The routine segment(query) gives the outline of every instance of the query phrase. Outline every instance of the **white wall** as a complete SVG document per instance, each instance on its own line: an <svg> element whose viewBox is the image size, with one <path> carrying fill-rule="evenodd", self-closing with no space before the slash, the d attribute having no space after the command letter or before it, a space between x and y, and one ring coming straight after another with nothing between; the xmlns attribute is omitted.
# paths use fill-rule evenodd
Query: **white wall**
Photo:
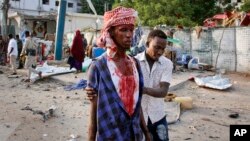
<svg viewBox="0 0 250 141"><path fill-rule="evenodd" d="M192 30L192 33L190 33L192 37L192 55L196 57L199 57L202 63L207 63L211 65L215 66L216 60L218 53L219 53L217 65L217 68L221 68L225 69L229 71L233 71L246 73L250 73L250 27L237 27L233 28L220 28L203 31L201 33L201 37L197 38L196 32ZM221 46L220 43L220 39L221 41Z"/></svg>
<svg viewBox="0 0 250 141"><path fill-rule="evenodd" d="M242 28L237 28L236 33L237 36L236 37L237 55L237 71L242 72L250 72L250 28L248 27L244 27Z"/></svg>
<svg viewBox="0 0 250 141"><path fill-rule="evenodd" d="M99 16L95 17L94 15L90 14L71 13L67 13L65 19L65 26L64 31L65 33L72 32L76 31L78 29L82 30L80 29L91 28L96 29L96 22L97 18L99 18L99 22L97 26L97 29L101 29L103 25L103 16Z"/></svg>
<svg viewBox="0 0 250 141"><path fill-rule="evenodd" d="M42 0L26 0L14 1L10 0L11 8L12 11L16 11L25 13L30 15L39 14L39 12L46 12L53 11L57 11L59 6L56 6L55 4L57 0L49 0L49 4L44 4L43 5ZM77 12L77 9L79 9L79 7L77 7L77 3L80 3L80 0L67 0L67 12ZM68 8L68 3L73 3L73 8Z"/></svg>

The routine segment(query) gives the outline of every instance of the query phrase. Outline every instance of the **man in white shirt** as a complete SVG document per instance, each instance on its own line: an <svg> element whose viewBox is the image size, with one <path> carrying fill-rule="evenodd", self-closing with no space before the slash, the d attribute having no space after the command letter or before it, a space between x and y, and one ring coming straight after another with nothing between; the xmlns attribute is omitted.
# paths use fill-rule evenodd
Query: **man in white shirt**
<svg viewBox="0 0 250 141"><path fill-rule="evenodd" d="M8 52L7 56L10 58L10 62L12 69L13 72L12 75L16 75L17 74L16 71L16 61L18 53L17 47L17 43L15 39L14 39L12 34L9 34L8 37L9 37Z"/></svg>
<svg viewBox="0 0 250 141"><path fill-rule="evenodd" d="M171 79L172 79L172 74L173 64L170 60L163 56L163 54L167 44L167 36L163 31L159 30L154 30L149 33L146 44L147 47L145 51L139 54L135 57L139 60L143 75L144 79L144 94L142 100L142 107L145 121L146 121L149 130L154 140L161 141L168 141L168 127L166 119L166 115L164 111L164 97L167 95Z"/></svg>

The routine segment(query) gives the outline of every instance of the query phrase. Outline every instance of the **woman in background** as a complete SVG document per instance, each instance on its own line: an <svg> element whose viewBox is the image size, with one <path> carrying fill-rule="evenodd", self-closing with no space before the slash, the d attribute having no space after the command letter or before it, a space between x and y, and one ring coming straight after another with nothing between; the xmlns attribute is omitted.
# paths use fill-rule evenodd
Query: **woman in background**
<svg viewBox="0 0 250 141"><path fill-rule="evenodd" d="M76 32L75 38L74 36L73 42L71 48L71 54L74 59L74 61L70 62L73 64L71 64L75 69L76 67L77 73L81 72L82 68L82 64L84 60L85 56L85 51L83 47L82 37L80 32L78 29Z"/></svg>

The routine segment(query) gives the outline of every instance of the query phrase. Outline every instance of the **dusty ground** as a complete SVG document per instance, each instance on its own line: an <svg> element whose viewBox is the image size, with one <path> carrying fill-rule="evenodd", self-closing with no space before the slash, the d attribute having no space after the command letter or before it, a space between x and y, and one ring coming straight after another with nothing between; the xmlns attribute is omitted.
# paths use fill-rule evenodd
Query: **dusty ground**
<svg viewBox="0 0 250 141"><path fill-rule="evenodd" d="M82 90L66 91L62 88L70 83L56 80L58 79L44 79L29 86L26 83L22 82L23 76L19 78L7 78L7 74L11 72L5 67L0 66L0 71L4 72L0 76L0 141L66 141L72 139L72 136L77 136L77 141L86 141L88 118L88 112L89 102L85 99L85 95ZM229 124L250 124L250 76L244 74L228 73L224 76L232 79L233 87L225 91L219 91L211 89L197 87L196 82L188 81L178 86L176 90L172 92L179 96L189 96L193 98L193 109L181 111L180 121L179 121L174 124L169 125L169 131L170 141L180 141L184 140L199 141L212 141L216 140L221 141L229 141ZM31 111L21 109L28 106L34 110L46 111L51 105L56 105L55 115L44 122L42 116L37 114L34 115ZM84 73L76 75L74 74L69 74L66 76L73 82L86 77ZM178 72L173 74L175 83L180 79L183 79L182 75L189 75L190 72ZM239 118L230 118L229 115L237 113L239 114ZM19 71L19 73L24 74L23 70ZM66 77L65 75L56 77Z"/></svg>

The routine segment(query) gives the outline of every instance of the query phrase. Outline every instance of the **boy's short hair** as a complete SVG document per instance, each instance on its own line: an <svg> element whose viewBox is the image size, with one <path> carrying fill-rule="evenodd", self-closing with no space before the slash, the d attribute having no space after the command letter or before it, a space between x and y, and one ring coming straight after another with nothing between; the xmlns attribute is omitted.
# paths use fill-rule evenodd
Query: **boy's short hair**
<svg viewBox="0 0 250 141"><path fill-rule="evenodd" d="M146 46L147 45L148 46L150 41L155 37L158 37L163 39L167 39L167 35L161 30L157 29L153 30L149 33L149 34L147 38Z"/></svg>

